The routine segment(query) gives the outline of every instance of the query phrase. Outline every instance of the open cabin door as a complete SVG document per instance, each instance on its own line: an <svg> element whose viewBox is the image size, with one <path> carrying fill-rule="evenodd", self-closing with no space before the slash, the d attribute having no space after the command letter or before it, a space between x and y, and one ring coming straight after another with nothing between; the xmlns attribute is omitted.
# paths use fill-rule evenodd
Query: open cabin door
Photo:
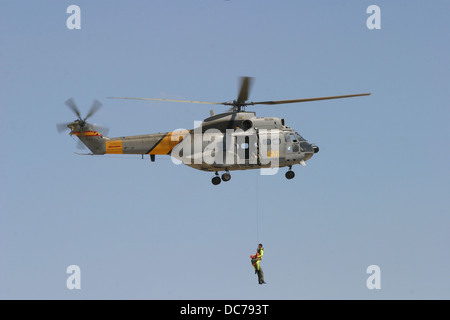
<svg viewBox="0 0 450 320"><path fill-rule="evenodd" d="M235 141L235 148L237 164L240 168L250 167L249 168L253 167L258 166L259 162L259 147L257 131L253 130L241 131L239 130L234 133Z"/></svg>
<svg viewBox="0 0 450 320"><path fill-rule="evenodd" d="M280 158L280 147L284 138L278 129L257 129L258 143L258 153L259 165L265 167L273 166L274 167L278 167L279 162Z"/></svg>

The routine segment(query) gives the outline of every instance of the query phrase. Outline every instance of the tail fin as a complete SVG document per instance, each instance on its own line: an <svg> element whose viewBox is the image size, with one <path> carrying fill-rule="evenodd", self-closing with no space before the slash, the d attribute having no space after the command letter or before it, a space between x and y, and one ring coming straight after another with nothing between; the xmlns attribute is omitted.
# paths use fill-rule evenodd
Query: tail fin
<svg viewBox="0 0 450 320"><path fill-rule="evenodd" d="M90 125L91 124L86 124L82 129L79 127L75 127L71 128L72 130L70 134L76 135L80 140L93 154L98 155L102 155L106 153L106 149L105 142L110 138L105 137L99 132L95 130L94 126Z"/></svg>

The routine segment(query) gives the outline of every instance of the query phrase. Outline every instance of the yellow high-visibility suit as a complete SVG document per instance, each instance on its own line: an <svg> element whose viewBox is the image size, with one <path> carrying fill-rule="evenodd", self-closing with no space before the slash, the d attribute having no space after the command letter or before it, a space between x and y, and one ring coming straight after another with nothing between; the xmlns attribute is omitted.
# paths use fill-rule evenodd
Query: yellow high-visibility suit
<svg viewBox="0 0 450 320"><path fill-rule="evenodd" d="M264 252L264 248L258 248L255 258L251 260L252 262L252 264L255 270L255 274L256 272L258 276L258 283L261 284L265 283L264 278L264 274L262 268L260 267L260 263Z"/></svg>

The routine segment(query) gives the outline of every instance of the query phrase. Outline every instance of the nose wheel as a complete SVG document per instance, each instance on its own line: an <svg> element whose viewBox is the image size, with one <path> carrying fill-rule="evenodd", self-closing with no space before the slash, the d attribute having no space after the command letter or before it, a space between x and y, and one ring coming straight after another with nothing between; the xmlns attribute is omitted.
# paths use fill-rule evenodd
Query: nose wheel
<svg viewBox="0 0 450 320"><path fill-rule="evenodd" d="M290 170L285 173L285 177L289 180L294 178L295 177L295 173L291 170L292 168L292 166L290 166L289 169Z"/></svg>
<svg viewBox="0 0 450 320"><path fill-rule="evenodd" d="M231 177L230 173L228 171L223 174L222 175L222 181L226 182L229 181L230 181Z"/></svg>

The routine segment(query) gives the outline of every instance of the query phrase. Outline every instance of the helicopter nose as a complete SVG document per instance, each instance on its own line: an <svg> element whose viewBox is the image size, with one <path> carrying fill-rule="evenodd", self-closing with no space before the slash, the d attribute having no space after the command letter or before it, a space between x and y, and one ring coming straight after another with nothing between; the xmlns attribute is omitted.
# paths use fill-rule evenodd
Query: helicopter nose
<svg viewBox="0 0 450 320"><path fill-rule="evenodd" d="M313 148L314 153L318 153L319 151L319 147L315 145L311 148Z"/></svg>
<svg viewBox="0 0 450 320"><path fill-rule="evenodd" d="M306 153L315 153L315 151L313 145L305 141L306 142L301 142L300 145L302 151Z"/></svg>

